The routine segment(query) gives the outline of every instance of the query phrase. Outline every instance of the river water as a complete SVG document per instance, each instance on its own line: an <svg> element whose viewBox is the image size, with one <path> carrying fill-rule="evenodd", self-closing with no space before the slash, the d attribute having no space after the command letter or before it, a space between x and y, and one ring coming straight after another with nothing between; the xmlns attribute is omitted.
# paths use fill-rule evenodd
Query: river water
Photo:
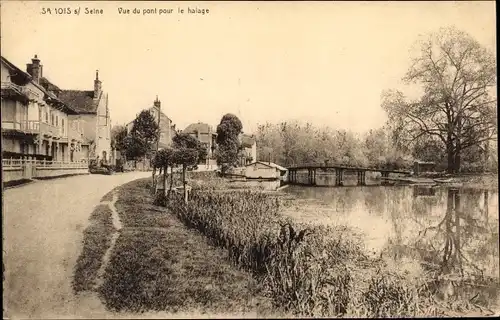
<svg viewBox="0 0 500 320"><path fill-rule="evenodd" d="M341 187L316 187L290 186L282 190L293 197L292 205L286 208L284 213L297 221L323 225L345 225L362 234L367 252L373 256L381 256L394 262L396 267L405 268L408 264L422 272L437 272L442 275L458 275L469 279L473 278L476 283L486 283L494 293L488 297L497 301L500 280L499 261L499 224L498 191L474 189L455 189L443 187L419 186L382 186L373 181L368 181L369 186L358 186L354 185Z"/></svg>

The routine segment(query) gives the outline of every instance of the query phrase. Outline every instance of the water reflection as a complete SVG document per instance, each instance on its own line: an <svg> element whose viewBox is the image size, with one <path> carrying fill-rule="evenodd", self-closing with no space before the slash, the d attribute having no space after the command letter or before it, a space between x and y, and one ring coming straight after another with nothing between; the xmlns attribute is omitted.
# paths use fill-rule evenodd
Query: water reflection
<svg viewBox="0 0 500 320"><path fill-rule="evenodd" d="M439 279L440 296L447 298L466 293L483 286L481 293L476 293L474 297L477 301L496 299L500 280L498 218L498 191L470 189L453 189L410 186L388 187L355 187L323 188L291 186L285 190L297 197L297 205L289 207L284 213L300 221L318 224L340 224L347 225L359 230L365 235L367 248L370 252L393 260L402 266L403 261L413 261L416 272L425 273L435 279ZM455 290L459 285L462 290Z"/></svg>

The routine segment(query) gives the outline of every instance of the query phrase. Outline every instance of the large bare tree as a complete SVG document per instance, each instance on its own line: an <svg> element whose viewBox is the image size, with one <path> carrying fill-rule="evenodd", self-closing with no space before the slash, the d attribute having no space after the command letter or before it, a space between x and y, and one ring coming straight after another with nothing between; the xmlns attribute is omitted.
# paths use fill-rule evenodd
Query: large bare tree
<svg viewBox="0 0 500 320"><path fill-rule="evenodd" d="M497 129L496 112L496 62L494 54L484 47L468 34L453 28L443 28L419 43L418 53L414 58L411 66L403 80L408 84L420 84L423 93L417 100L409 101L400 91L388 91L383 94L383 106L402 144L416 143L421 138L427 139L432 138L440 142L447 157L447 172L452 173L460 172L462 151L474 146L486 146L489 141L496 138Z"/></svg>

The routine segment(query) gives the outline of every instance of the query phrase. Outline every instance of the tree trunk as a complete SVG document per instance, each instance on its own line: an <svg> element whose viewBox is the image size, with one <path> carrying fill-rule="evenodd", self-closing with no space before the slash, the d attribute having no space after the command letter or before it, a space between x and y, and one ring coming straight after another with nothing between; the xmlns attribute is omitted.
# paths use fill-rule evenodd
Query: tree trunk
<svg viewBox="0 0 500 320"><path fill-rule="evenodd" d="M453 163L454 169L454 173L458 173L460 172L461 162L461 152L462 152L460 144L458 140L457 143L453 151L454 159Z"/></svg>
<svg viewBox="0 0 500 320"><path fill-rule="evenodd" d="M182 168L182 176L183 186L183 190L184 200L186 204L187 202L187 197L186 180L186 165L183 165Z"/></svg>
<svg viewBox="0 0 500 320"><path fill-rule="evenodd" d="M485 171L489 171L490 167L489 166L489 155L490 157L489 144L490 144L489 140L485 142L484 155L484 165Z"/></svg>
<svg viewBox="0 0 500 320"><path fill-rule="evenodd" d="M167 198L169 199L173 186L173 166L171 166L170 177L170 182L169 189L167 194Z"/></svg>
<svg viewBox="0 0 500 320"><path fill-rule="evenodd" d="M455 167L455 158L454 149L451 141L449 142L448 143L446 148L447 158L447 173L451 173L450 174L454 173Z"/></svg>
<svg viewBox="0 0 500 320"><path fill-rule="evenodd" d="M164 195L166 195L167 187L167 176L168 166L165 166L163 169L163 191Z"/></svg>
<svg viewBox="0 0 500 320"><path fill-rule="evenodd" d="M152 191L154 195L156 192L155 173L156 175L156 167L153 167L152 176Z"/></svg>

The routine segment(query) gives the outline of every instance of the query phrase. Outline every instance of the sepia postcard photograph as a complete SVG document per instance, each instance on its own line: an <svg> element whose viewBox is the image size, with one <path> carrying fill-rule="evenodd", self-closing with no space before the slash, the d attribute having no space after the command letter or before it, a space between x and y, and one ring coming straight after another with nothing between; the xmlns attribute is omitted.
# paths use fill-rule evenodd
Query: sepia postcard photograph
<svg viewBox="0 0 500 320"><path fill-rule="evenodd" d="M492 1L28 1L0 0L3 319L355 318L500 317L500 284L497 108L496 3Z"/></svg>

